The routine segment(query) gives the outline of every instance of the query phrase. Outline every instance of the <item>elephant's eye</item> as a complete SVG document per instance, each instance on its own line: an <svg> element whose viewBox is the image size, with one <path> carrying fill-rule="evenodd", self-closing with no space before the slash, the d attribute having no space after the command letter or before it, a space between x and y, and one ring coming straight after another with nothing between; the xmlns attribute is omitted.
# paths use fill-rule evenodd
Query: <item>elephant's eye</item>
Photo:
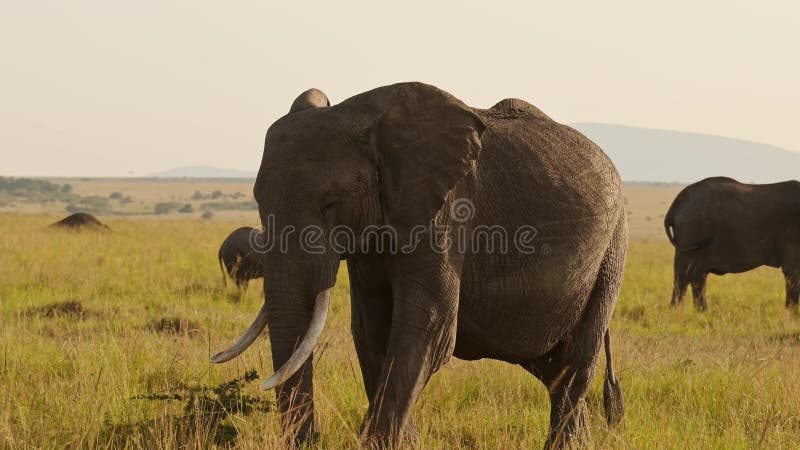
<svg viewBox="0 0 800 450"><path fill-rule="evenodd" d="M328 212L332 210L332 209L336 204L336 202L334 201L330 201L323 206L321 211L323 215L327 214Z"/></svg>

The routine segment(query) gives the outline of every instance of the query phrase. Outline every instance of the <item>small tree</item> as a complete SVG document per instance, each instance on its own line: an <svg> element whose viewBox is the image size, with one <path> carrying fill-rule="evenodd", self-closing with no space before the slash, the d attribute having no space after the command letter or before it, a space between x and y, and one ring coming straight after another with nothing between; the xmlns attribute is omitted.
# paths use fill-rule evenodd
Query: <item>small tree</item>
<svg viewBox="0 0 800 450"><path fill-rule="evenodd" d="M109 197L111 199L119 200L123 198L123 195L119 192L112 192Z"/></svg>
<svg viewBox="0 0 800 450"><path fill-rule="evenodd" d="M211 197L213 199L217 199L223 196L222 192L220 190L216 190L212 192Z"/></svg>
<svg viewBox="0 0 800 450"><path fill-rule="evenodd" d="M172 209L172 205L168 203L157 203L155 206L154 211L155 209L155 214L169 214Z"/></svg>
<svg viewBox="0 0 800 450"><path fill-rule="evenodd" d="M68 194L72 193L73 191L73 186L69 184L64 184L61 188L61 193Z"/></svg>
<svg viewBox="0 0 800 450"><path fill-rule="evenodd" d="M213 214L211 211L207 211L203 213L202 218L202 219L207 220L211 220L209 219L213 218Z"/></svg>
<svg viewBox="0 0 800 450"><path fill-rule="evenodd" d="M177 211L180 213L192 213L195 211L194 210L191 204L185 204Z"/></svg>

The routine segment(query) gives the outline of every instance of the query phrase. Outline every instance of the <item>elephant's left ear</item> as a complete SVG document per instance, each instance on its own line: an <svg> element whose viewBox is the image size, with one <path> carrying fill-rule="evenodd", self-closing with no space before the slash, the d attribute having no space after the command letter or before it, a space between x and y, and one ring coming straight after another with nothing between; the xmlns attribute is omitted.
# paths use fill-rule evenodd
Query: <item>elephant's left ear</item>
<svg viewBox="0 0 800 450"><path fill-rule="evenodd" d="M327 96L319 89L312 88L303 92L295 99L290 108L289 114L290 114L311 108L322 107L326 107L330 106L330 102Z"/></svg>
<svg viewBox="0 0 800 450"><path fill-rule="evenodd" d="M405 230L417 225L428 225L443 204L447 194L467 173L473 169L481 151L481 139L485 126L482 120L465 104L451 95L432 86L416 83L406 83L385 88L395 90L388 98L390 103L382 114L376 131L375 140L377 162L383 187L386 212L390 223Z"/></svg>

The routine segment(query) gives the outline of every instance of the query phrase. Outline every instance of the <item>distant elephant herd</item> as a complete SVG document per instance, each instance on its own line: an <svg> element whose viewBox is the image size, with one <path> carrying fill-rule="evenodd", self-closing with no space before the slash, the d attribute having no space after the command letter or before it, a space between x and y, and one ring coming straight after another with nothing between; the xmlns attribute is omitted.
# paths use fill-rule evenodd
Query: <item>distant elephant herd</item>
<svg viewBox="0 0 800 450"><path fill-rule="evenodd" d="M263 386L277 389L277 403L289 446L300 445L315 434L312 354L323 328L340 261L347 260L350 288L352 333L369 404L361 431L367 444L382 447L418 442L411 412L429 378L453 356L469 360L491 358L519 365L545 384L550 398L550 426L545 448L575 446L586 427L583 404L602 348L605 352L604 409L610 425L625 413L621 387L612 367L610 321L622 282L628 243L628 230L620 176L604 151L576 130L558 123L528 102L508 98L485 110L471 107L436 87L420 83L403 83L373 89L332 106L325 94L314 88L299 95L287 114L269 127L254 191L262 223L278 228L317 228L324 231L348 227L358 244L342 251L324 232L318 235L320 252L309 252L292 239L279 248L255 248L253 239L260 236L253 228L239 228L226 238L218 252L220 267L242 288L249 279L264 277L265 302L250 328L230 348L212 357L214 363L226 362L243 352L268 325L275 373ZM677 196L664 218L666 234L675 248L673 304L679 303L690 285L698 309L706 309L705 282L707 274L739 273L763 265L781 267L786 278L786 307L797 307L800 294L800 181L753 186L717 176L688 186ZM441 231L442 241L453 242L483 227L514 230L524 226L536 228L533 240L549 251L488 251L469 240L462 246L420 245L433 228ZM458 202L468 199L471 210L466 219L453 213ZM377 227L392 227L392 237L369 231Z"/></svg>

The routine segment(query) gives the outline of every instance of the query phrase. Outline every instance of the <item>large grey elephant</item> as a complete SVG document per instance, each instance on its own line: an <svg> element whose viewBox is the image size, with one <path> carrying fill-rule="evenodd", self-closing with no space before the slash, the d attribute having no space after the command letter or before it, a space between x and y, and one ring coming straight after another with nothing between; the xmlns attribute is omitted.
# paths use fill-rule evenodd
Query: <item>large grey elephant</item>
<svg viewBox="0 0 800 450"><path fill-rule="evenodd" d="M627 227L619 175L603 151L577 131L557 123L524 100L506 99L487 110L471 108L437 87L419 83L402 83L370 90L329 108L326 96L316 89L301 94L289 113L270 126L254 191L263 224L274 230L320 230L312 250L304 239L287 239L286 244L264 250L266 301L252 325L233 346L211 358L216 363L227 361L244 351L268 324L275 373L263 387L277 387L277 403L287 431L297 443L309 437L314 429L312 349L321 333L340 261L346 259L349 270L353 336L369 403L362 431L366 441L383 447L417 439L410 413L428 380L451 356L471 360L491 358L519 365L542 381L550 394L551 408L547 448L573 444L585 425L583 403L603 343L607 357L604 396L607 418L611 423L622 415L623 405L620 387L612 369L609 323L619 292L627 246ZM484 240L466 238L488 229L513 241L490 249ZM333 237L348 229L354 241L343 247Z"/></svg>
<svg viewBox="0 0 800 450"><path fill-rule="evenodd" d="M711 177L688 186L677 195L665 216L664 224L667 236L675 248L674 265L674 286L671 302L673 306L681 302L689 284L692 288L696 309L707 310L705 283L708 273L719 275L744 272L765 265L782 269L786 283L786 307L797 307L800 296L800 230L798 220L800 216L800 181L791 181L769 184L745 184L726 177Z"/></svg>
<svg viewBox="0 0 800 450"><path fill-rule="evenodd" d="M263 277L263 258L258 250L260 237L259 231L251 227L240 227L235 230L223 241L218 252L218 259L223 275L223 281L226 285L226 273L232 278L238 288L246 288L249 280Z"/></svg>

